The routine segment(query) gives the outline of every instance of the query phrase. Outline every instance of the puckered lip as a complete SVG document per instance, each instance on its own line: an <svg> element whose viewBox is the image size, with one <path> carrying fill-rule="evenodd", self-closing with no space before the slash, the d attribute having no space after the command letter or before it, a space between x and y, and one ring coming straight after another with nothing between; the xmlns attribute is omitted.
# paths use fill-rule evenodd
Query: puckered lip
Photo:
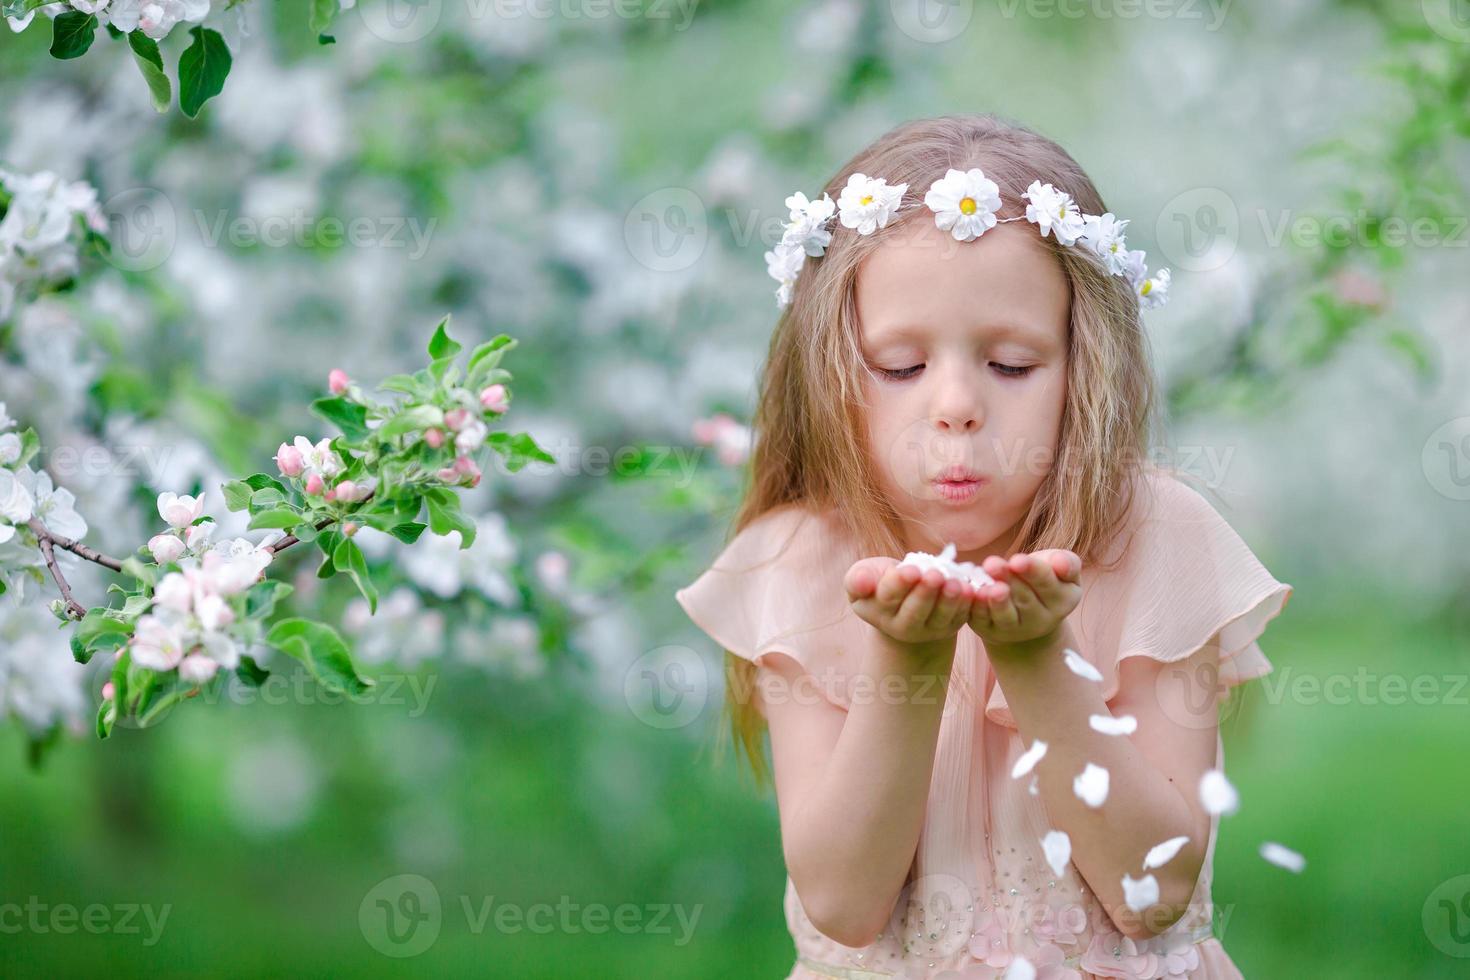
<svg viewBox="0 0 1470 980"><path fill-rule="evenodd" d="M931 482L960 484L967 483L983 482L987 479L975 469L959 465L948 467L936 477Z"/></svg>

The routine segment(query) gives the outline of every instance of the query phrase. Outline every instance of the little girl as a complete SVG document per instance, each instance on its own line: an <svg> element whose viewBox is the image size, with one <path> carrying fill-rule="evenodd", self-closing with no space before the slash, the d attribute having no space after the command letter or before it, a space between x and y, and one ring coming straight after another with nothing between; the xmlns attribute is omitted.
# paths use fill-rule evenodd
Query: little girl
<svg viewBox="0 0 1470 980"><path fill-rule="evenodd" d="M1291 597L1201 494L1146 460L1156 413L1155 386L1140 310L1159 305L1169 286L1167 269L1152 276L1080 166L1053 141L986 115L913 121L890 132L845 164L817 201L796 193L782 243L767 255L782 308L760 391L750 489L728 544L710 569L675 595L689 616L730 654L728 700L734 734L764 778L760 729L768 726L787 877L784 908L798 956L789 978L1240 978L1212 929L1211 868L1219 815L1232 809L1216 709L1228 689L1272 669L1255 641ZM930 561L899 562L906 551L937 552L951 543L956 564Z"/></svg>

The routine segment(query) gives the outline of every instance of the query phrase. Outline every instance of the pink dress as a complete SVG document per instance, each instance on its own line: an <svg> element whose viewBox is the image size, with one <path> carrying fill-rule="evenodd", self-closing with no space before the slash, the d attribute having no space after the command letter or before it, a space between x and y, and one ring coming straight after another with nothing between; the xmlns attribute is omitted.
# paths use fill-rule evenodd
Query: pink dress
<svg viewBox="0 0 1470 980"><path fill-rule="evenodd" d="M1025 746L978 636L966 626L959 633L950 690L942 717L926 815L913 866L888 928L867 948L847 948L816 931L787 876L783 907L798 957L788 978L999 978L1018 955L1036 966L1038 980L1183 977L1217 980L1242 976L1212 932L1210 885L1219 818L1212 820L1206 858L1188 913L1166 931L1146 941L1132 941L1117 931L1074 865L1054 876L1039 843L1050 827L1041 797L1009 773ZM1203 495L1163 471L1151 470L1109 557L1126 554L1122 565L1106 573L1083 570L1083 597L1070 619L1077 651L1102 672L1105 701L1119 694L1118 661L1139 655L1167 663L1181 660L1214 639L1221 649L1217 694L1273 669L1255 641L1286 604L1293 588L1276 580ZM688 615L723 648L754 662L776 650L801 663L824 698L847 710L858 687L851 677L876 631L852 612L842 586L844 573L861 554L833 516L788 506L769 512L734 537L709 569L675 596ZM1223 747L1217 733L1217 768L1223 768Z"/></svg>

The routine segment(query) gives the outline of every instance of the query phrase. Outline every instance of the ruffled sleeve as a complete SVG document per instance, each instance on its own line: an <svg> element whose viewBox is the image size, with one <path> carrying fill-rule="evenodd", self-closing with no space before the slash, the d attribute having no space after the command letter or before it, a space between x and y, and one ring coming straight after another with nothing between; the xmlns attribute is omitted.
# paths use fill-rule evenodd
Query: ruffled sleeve
<svg viewBox="0 0 1470 980"><path fill-rule="evenodd" d="M857 556L849 538L831 514L818 514L792 504L765 513L734 536L708 569L693 582L675 592L675 598L691 620L725 650L757 664L773 652L791 657L811 676L823 698L845 709L851 706L849 682L860 656L859 648L872 628L853 613L842 586L845 573Z"/></svg>
<svg viewBox="0 0 1470 980"><path fill-rule="evenodd" d="M1114 568L1091 575L1083 569L1083 596L1072 618L1076 650L1102 673L1104 698L1110 702L1119 692L1119 663L1130 657L1146 657L1165 664L1183 660L1213 640L1220 648L1220 693L1274 669L1257 642L1269 621L1282 612L1294 588L1275 579L1230 525L1200 493L1168 473L1151 471L1141 483L1130 521L1124 523L1113 557L1121 550L1124 559ZM998 683L987 700L986 715L991 720L1015 729L1016 725Z"/></svg>

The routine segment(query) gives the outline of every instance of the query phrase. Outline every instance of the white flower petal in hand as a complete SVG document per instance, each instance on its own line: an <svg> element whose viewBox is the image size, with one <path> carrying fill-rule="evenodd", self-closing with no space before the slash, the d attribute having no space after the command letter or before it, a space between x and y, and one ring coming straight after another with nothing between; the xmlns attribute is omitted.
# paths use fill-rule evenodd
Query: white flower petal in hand
<svg viewBox="0 0 1470 980"><path fill-rule="evenodd" d="M1074 794L1091 808L1098 808L1105 802L1109 789L1109 770L1088 762L1083 772L1074 778Z"/></svg>
<svg viewBox="0 0 1470 980"><path fill-rule="evenodd" d="M1089 680L1097 682L1103 681L1103 677L1096 667L1082 657L1074 650L1069 648L1064 650L1064 661L1067 667L1074 673Z"/></svg>
<svg viewBox="0 0 1470 980"><path fill-rule="evenodd" d="M1035 966L1023 956L1017 955L1009 964L1002 976L1002 980L1035 980L1037 973Z"/></svg>
<svg viewBox="0 0 1470 980"><path fill-rule="evenodd" d="M1240 807L1238 794L1223 772L1217 769L1213 769L1206 772L1201 779L1199 787L1199 796L1207 812L1213 815L1232 814Z"/></svg>
<svg viewBox="0 0 1470 980"><path fill-rule="evenodd" d="M1045 858L1049 866L1057 877L1062 877L1070 860L1071 852L1071 844L1069 835L1062 831L1056 830L1051 830L1043 837L1041 841Z"/></svg>
<svg viewBox="0 0 1470 980"><path fill-rule="evenodd" d="M1122 884L1124 892L1124 900L1129 909L1139 913L1158 903L1160 891L1158 882L1153 875L1146 875L1141 879L1135 880L1125 874L1122 879Z"/></svg>
<svg viewBox="0 0 1470 980"><path fill-rule="evenodd" d="M998 185L984 175L980 168L973 168L963 172L950 167L945 177L935 181L925 195L924 202L935 215L935 224L938 229L951 232L954 239L961 242L968 242L978 238L997 224L996 213L1002 206Z"/></svg>
<svg viewBox="0 0 1470 980"><path fill-rule="evenodd" d="M951 542L946 544L938 556L924 552L909 552L899 564L913 566L925 571L932 568L941 572L946 578L968 583L976 587L994 582L993 578L978 565L972 562L958 562L954 560L957 553L955 544Z"/></svg>
<svg viewBox="0 0 1470 980"><path fill-rule="evenodd" d="M1011 771L1011 777L1016 780L1029 773L1045 754L1047 750L1047 743L1039 739L1033 741L1032 745L1017 759Z"/></svg>
<svg viewBox="0 0 1470 980"><path fill-rule="evenodd" d="M1260 848L1260 854L1264 859L1273 864L1286 869L1295 873L1299 873L1304 869L1306 861L1302 855L1278 843L1269 841L1263 843Z"/></svg>
<svg viewBox="0 0 1470 980"><path fill-rule="evenodd" d="M1189 841L1189 836L1178 836L1165 841L1150 849L1143 862L1143 868L1148 869L1160 867L1175 857L1185 843Z"/></svg>
<svg viewBox="0 0 1470 980"><path fill-rule="evenodd" d="M1109 715L1095 714L1089 716L1089 725L1094 730L1106 735L1130 735L1137 729L1137 718L1129 714L1115 717Z"/></svg>
<svg viewBox="0 0 1470 980"><path fill-rule="evenodd" d="M908 185L904 183L890 187L883 178L870 178L861 173L853 173L838 198L839 220L843 226L857 230L860 235L867 235L886 226L891 216L898 208Z"/></svg>

